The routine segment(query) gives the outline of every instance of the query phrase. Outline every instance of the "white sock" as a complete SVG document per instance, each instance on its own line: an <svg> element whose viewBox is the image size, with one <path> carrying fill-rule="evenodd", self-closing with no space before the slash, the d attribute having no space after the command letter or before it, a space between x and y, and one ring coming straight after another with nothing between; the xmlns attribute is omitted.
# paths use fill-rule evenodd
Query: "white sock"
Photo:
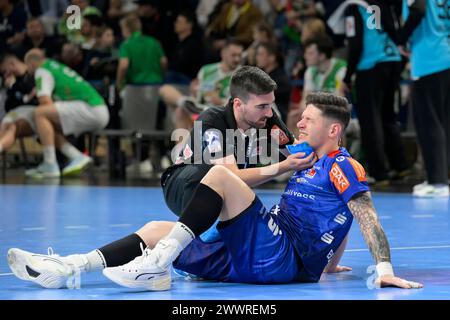
<svg viewBox="0 0 450 320"><path fill-rule="evenodd" d="M178 257L182 250L188 246L195 238L194 233L185 225L183 223L177 222L168 235L161 240L164 240L178 243L174 246L167 247L158 242L154 249L155 251L159 248L164 251L166 251L159 254L157 265L162 268L166 268Z"/></svg>
<svg viewBox="0 0 450 320"><path fill-rule="evenodd" d="M86 257L88 261L89 267L89 271L101 270L107 267L105 259L101 251L97 249L86 254Z"/></svg>
<svg viewBox="0 0 450 320"><path fill-rule="evenodd" d="M106 268L106 263L104 258L102 254L99 250L94 250L86 254L75 254L64 257L64 261L70 264L74 265L82 272L88 273L93 271L100 270Z"/></svg>
<svg viewBox="0 0 450 320"><path fill-rule="evenodd" d="M72 160L83 155L79 150L69 143L67 142L66 142L61 146L60 150L65 156L71 160Z"/></svg>
<svg viewBox="0 0 450 320"><path fill-rule="evenodd" d="M177 221L175 225L173 228L170 232L165 238L168 239L173 239L177 240L183 250L185 248L196 238L194 234L187 226L182 223L178 222Z"/></svg>
<svg viewBox="0 0 450 320"><path fill-rule="evenodd" d="M51 164L55 164L56 162L56 154L55 147L54 145L50 145L48 146L44 146L43 148L43 152L44 162Z"/></svg>

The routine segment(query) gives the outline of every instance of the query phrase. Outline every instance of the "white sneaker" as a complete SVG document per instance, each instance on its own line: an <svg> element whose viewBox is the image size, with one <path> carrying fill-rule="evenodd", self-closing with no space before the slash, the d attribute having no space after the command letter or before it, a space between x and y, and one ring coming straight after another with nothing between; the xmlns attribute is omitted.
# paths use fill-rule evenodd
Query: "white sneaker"
<svg viewBox="0 0 450 320"><path fill-rule="evenodd" d="M74 159L64 168L62 172L63 176L76 176L78 175L91 164L93 163L93 159L91 157L84 155L83 155Z"/></svg>
<svg viewBox="0 0 450 320"><path fill-rule="evenodd" d="M149 159L148 159L138 163L133 163L129 165L126 167L126 171L127 173L131 173L138 172L142 174L148 173L152 173L153 171L153 167Z"/></svg>
<svg viewBox="0 0 450 320"><path fill-rule="evenodd" d="M171 264L181 252L181 247L176 240L171 239L169 240L161 239L153 250L146 248L145 251L141 243L141 249L143 254L127 264L121 266L103 269L103 274L112 281L124 287L145 289L151 291L160 291L169 290L171 286Z"/></svg>
<svg viewBox="0 0 450 320"><path fill-rule="evenodd" d="M47 178L59 178L60 176L60 170L58 164L54 163L49 163L43 162L35 168L26 170L25 173L26 176L32 178L40 179Z"/></svg>
<svg viewBox="0 0 450 320"><path fill-rule="evenodd" d="M413 192L417 190L417 191L424 188L428 186L428 181L424 181L423 183L415 185L414 187L413 185Z"/></svg>
<svg viewBox="0 0 450 320"><path fill-rule="evenodd" d="M15 276L22 280L34 282L45 288L52 288L54 289L66 287L68 279L81 271L73 265L66 262L63 258L58 255L54 254L51 248L48 249L48 255L31 253L17 248L13 248L8 251L7 258L8 264Z"/></svg>
<svg viewBox="0 0 450 320"><path fill-rule="evenodd" d="M168 156L163 156L161 160L161 168L162 170L166 170L168 168L172 165L172 163Z"/></svg>
<svg viewBox="0 0 450 320"><path fill-rule="evenodd" d="M449 186L444 184L420 184L422 185L418 185L413 188L413 196L418 197L427 198L448 197L450 193Z"/></svg>

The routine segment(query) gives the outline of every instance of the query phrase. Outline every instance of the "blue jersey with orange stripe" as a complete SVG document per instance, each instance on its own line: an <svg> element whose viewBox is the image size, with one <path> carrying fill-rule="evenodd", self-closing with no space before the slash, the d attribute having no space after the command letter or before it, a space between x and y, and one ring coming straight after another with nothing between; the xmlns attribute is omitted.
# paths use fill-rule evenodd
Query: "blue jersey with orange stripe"
<svg viewBox="0 0 450 320"><path fill-rule="evenodd" d="M302 281L318 281L323 270L338 248L349 231L353 218L347 204L355 194L369 190L364 169L357 161L352 158L345 148L340 149L319 159L312 168L297 172L290 179L279 203L271 209L271 213L275 214L275 223L281 232L286 234L302 261L303 267L300 277Z"/></svg>

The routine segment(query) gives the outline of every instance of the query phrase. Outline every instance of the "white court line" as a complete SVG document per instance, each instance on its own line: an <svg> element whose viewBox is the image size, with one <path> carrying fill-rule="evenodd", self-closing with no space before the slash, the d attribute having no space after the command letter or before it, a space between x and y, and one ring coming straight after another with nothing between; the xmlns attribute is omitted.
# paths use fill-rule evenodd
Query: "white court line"
<svg viewBox="0 0 450 320"><path fill-rule="evenodd" d="M88 229L91 227L87 225L74 225L72 226L66 226L63 228L68 229Z"/></svg>
<svg viewBox="0 0 450 320"><path fill-rule="evenodd" d="M412 215L412 217L416 219L425 218L432 218L435 216L431 214L418 214L416 215Z"/></svg>
<svg viewBox="0 0 450 320"><path fill-rule="evenodd" d="M128 227L132 225L130 224L112 224L108 225L108 227L117 228L124 227Z"/></svg>
<svg viewBox="0 0 450 320"><path fill-rule="evenodd" d="M27 227L20 229L23 231L39 231L46 230L46 228L44 227Z"/></svg>
<svg viewBox="0 0 450 320"><path fill-rule="evenodd" d="M429 249L443 249L450 248L450 245L442 245L440 246L427 246L409 247L395 247L389 248L392 250L410 250ZM345 252L356 252L369 251L369 249L347 249L349 250L345 250Z"/></svg>
<svg viewBox="0 0 450 320"><path fill-rule="evenodd" d="M13 275L13 273L0 273L0 276L6 276Z"/></svg>

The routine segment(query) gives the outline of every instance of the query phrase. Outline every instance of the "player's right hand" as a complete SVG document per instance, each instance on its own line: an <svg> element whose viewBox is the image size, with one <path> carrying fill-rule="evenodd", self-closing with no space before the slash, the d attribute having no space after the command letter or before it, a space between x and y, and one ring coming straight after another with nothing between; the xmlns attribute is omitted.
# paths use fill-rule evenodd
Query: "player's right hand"
<svg viewBox="0 0 450 320"><path fill-rule="evenodd" d="M313 165L317 160L316 154L313 151L309 156L305 157L305 153L301 152L293 154L292 154L287 157L283 162L285 163L287 167L287 171L299 171L312 167Z"/></svg>
<svg viewBox="0 0 450 320"><path fill-rule="evenodd" d="M395 276L393 275L385 275L376 279L375 284L378 287L396 287L406 289L418 289L423 288L423 284L411 281L406 280Z"/></svg>

